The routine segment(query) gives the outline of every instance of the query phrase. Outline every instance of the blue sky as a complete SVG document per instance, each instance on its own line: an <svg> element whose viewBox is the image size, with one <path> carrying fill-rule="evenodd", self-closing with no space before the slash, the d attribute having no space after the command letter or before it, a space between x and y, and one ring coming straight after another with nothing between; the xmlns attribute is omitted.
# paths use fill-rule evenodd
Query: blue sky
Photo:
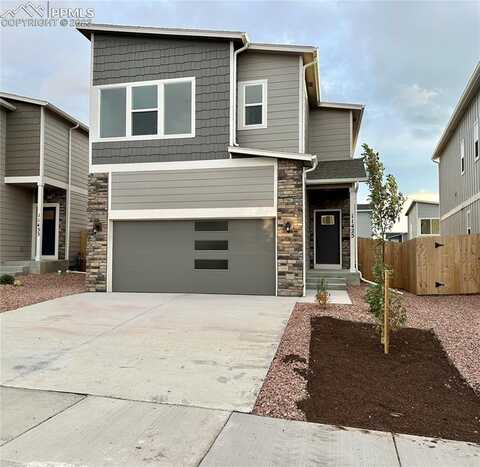
<svg viewBox="0 0 480 467"><path fill-rule="evenodd" d="M253 41L263 42L307 44L319 46L322 95L324 100L364 103L366 108L357 150L359 157L362 143L366 142L381 153L387 170L397 176L402 192L437 191L436 166L429 160L434 147L480 55L480 2L442 1L357 1L353 2L219 1L212 2L162 1L100 1L50 2L52 6L95 7L95 22L173 27L196 27L247 31ZM47 99L88 123L89 42L74 29L58 27L49 28L0 28L1 89L7 91ZM1 11L19 3L2 1ZM363 187L359 198L365 199L367 191Z"/></svg>

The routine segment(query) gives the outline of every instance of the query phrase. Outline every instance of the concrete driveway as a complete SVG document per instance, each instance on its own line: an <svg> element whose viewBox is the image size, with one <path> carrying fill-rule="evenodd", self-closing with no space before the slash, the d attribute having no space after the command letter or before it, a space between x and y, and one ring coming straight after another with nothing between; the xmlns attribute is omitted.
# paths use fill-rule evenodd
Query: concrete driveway
<svg viewBox="0 0 480 467"><path fill-rule="evenodd" d="M274 297L162 294L114 294L73 295L1 314L2 344L1 384L5 386L84 394L134 400L250 412L277 347L295 300Z"/></svg>

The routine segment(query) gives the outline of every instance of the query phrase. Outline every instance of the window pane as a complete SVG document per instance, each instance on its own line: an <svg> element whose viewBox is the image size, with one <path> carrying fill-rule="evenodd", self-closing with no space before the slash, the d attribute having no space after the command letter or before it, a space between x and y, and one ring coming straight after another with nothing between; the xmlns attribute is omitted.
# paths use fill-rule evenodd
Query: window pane
<svg viewBox="0 0 480 467"><path fill-rule="evenodd" d="M245 103L248 104L253 104L262 103L262 86L263 85L260 84L256 85L249 85L245 86Z"/></svg>
<svg viewBox="0 0 480 467"><path fill-rule="evenodd" d="M100 99L100 137L120 137L125 136L126 132L126 88L114 88L110 89L102 89Z"/></svg>
<svg viewBox="0 0 480 467"><path fill-rule="evenodd" d="M430 219L422 219L421 222L421 234L429 234L431 233L430 228Z"/></svg>
<svg viewBox="0 0 480 467"><path fill-rule="evenodd" d="M156 84L151 86L141 86L132 88L132 109L136 110L140 109L157 108L157 88Z"/></svg>
<svg viewBox="0 0 480 467"><path fill-rule="evenodd" d="M223 270L227 270L228 268L228 260L218 259L195 259L194 264L194 268L197 269L208 269Z"/></svg>
<svg viewBox="0 0 480 467"><path fill-rule="evenodd" d="M157 111L149 111L145 112L132 112L132 135L148 135L157 134Z"/></svg>
<svg viewBox="0 0 480 467"><path fill-rule="evenodd" d="M251 106L245 107L245 126L252 125L262 124L262 107L261 105L257 105L255 106Z"/></svg>
<svg viewBox="0 0 480 467"><path fill-rule="evenodd" d="M439 234L439 219L432 219L431 224L431 233L434 234Z"/></svg>
<svg viewBox="0 0 480 467"><path fill-rule="evenodd" d="M218 220L220 221L196 221L195 223L194 230L197 231L228 231L228 221Z"/></svg>
<svg viewBox="0 0 480 467"><path fill-rule="evenodd" d="M165 103L164 116L164 133L167 135L189 133L191 132L192 92L192 86L191 82L182 82L176 83L165 84L164 91L164 99Z"/></svg>
<svg viewBox="0 0 480 467"><path fill-rule="evenodd" d="M195 250L228 250L228 241L226 240L196 240L195 243Z"/></svg>

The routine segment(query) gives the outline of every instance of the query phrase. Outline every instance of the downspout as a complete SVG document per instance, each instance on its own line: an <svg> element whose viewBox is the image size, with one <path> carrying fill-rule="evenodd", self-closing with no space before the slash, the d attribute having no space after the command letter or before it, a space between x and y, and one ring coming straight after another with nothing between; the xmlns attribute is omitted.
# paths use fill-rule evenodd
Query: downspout
<svg viewBox="0 0 480 467"><path fill-rule="evenodd" d="M306 192L306 181L307 173L314 171L317 167L318 163L318 155L313 155L312 163L312 167L307 169L304 166L303 171L303 277L304 281L303 288L303 296L307 295L306 294L306 285L307 281L306 276L307 267L306 248L306 212L307 203Z"/></svg>
<svg viewBox="0 0 480 467"><path fill-rule="evenodd" d="M234 63L233 92L233 105L234 109L233 114L233 146L240 146L237 142L237 116L238 112L237 105L237 90L238 86L237 79L237 56L241 53L248 49L250 42L247 35L245 35L245 45L239 49L234 52Z"/></svg>
<svg viewBox="0 0 480 467"><path fill-rule="evenodd" d="M67 195L66 218L66 227L65 250L65 260L69 260L70 234L70 217L71 195L71 179L72 157L71 158L72 150L72 131L80 127L78 123L74 127L69 128L68 153L68 184ZM67 263L67 269L69 269L69 265Z"/></svg>

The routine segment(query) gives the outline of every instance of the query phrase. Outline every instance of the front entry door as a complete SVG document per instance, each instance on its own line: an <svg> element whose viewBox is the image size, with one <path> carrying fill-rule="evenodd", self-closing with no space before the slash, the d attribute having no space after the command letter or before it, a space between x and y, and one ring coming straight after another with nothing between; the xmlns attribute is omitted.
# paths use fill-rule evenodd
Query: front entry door
<svg viewBox="0 0 480 467"><path fill-rule="evenodd" d="M316 210L314 218L315 226L314 233L315 231L315 267L322 268L341 268L341 212L338 210Z"/></svg>
<svg viewBox="0 0 480 467"><path fill-rule="evenodd" d="M43 214L43 222L42 245L42 256L55 256L56 250L56 207L44 207Z"/></svg>

